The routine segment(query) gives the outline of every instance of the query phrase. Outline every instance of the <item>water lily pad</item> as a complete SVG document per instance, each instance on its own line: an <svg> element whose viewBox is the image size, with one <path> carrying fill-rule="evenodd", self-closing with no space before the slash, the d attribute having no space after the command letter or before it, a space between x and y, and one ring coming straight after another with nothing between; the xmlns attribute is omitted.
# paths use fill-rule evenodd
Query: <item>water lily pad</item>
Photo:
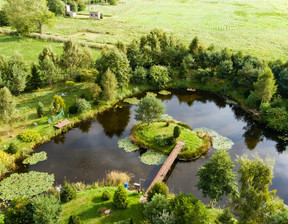
<svg viewBox="0 0 288 224"><path fill-rule="evenodd" d="M23 164L27 164L34 165L39 162L47 160L47 153L43 151L43 152L33 154L33 155L27 157L23 162Z"/></svg>
<svg viewBox="0 0 288 224"><path fill-rule="evenodd" d="M147 92L146 95L153 96L157 97L156 96L158 95L152 92Z"/></svg>
<svg viewBox="0 0 288 224"><path fill-rule="evenodd" d="M135 97L131 98L128 98L124 99L124 102L134 105L138 105L140 102L140 100Z"/></svg>
<svg viewBox="0 0 288 224"><path fill-rule="evenodd" d="M172 93L166 90L162 90L158 92L158 94L163 95L170 95Z"/></svg>
<svg viewBox="0 0 288 224"><path fill-rule="evenodd" d="M127 138L121 139L118 141L118 146L119 148L123 148L126 152L130 152L135 151L139 149L139 146L136 145L132 143L129 137L125 137Z"/></svg>
<svg viewBox="0 0 288 224"><path fill-rule="evenodd" d="M212 137L212 142L213 148L217 149L231 149L234 144L234 142L230 139L219 134L215 131L207 128L196 128L198 129L194 129L195 132L200 131Z"/></svg>
<svg viewBox="0 0 288 224"><path fill-rule="evenodd" d="M141 162L148 165L160 165L162 164L166 161L167 157L167 156L160 153L148 150L148 151L142 154L140 158Z"/></svg>

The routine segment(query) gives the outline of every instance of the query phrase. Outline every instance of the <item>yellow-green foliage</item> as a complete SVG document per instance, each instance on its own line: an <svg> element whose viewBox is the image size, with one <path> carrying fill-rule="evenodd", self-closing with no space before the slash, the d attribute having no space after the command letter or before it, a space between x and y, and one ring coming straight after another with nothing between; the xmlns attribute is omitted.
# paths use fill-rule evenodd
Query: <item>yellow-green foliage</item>
<svg viewBox="0 0 288 224"><path fill-rule="evenodd" d="M120 184L124 184L126 181L128 184L133 176L130 174L126 172L123 172L114 170L109 172L108 172L106 176L106 180L109 185L116 186Z"/></svg>
<svg viewBox="0 0 288 224"><path fill-rule="evenodd" d="M15 159L15 155L11 155L6 153L5 152L0 150L0 179L6 174L4 173L10 172L12 170L16 168Z"/></svg>
<svg viewBox="0 0 288 224"><path fill-rule="evenodd" d="M32 142L39 141L41 137L40 137L39 133L35 132L37 131L31 130L27 130L25 131L20 134L19 133L19 137L22 141L27 142Z"/></svg>

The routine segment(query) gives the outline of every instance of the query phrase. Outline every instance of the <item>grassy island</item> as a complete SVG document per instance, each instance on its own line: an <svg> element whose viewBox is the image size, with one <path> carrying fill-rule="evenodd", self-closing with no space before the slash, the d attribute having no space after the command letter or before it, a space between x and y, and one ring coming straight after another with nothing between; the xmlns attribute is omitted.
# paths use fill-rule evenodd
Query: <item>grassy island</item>
<svg viewBox="0 0 288 224"><path fill-rule="evenodd" d="M152 149L163 153L169 155L175 146L177 141L181 141L185 142L185 146L182 149L178 157L179 159L186 160L192 160L197 158L209 151L211 140L209 136L202 133L193 131L189 126L183 123L172 120L168 121L162 120L152 122L149 126L147 123L141 123L134 126L132 130L131 137L132 142L144 148ZM175 139L173 135L174 128L178 126L180 129L180 133L179 137Z"/></svg>

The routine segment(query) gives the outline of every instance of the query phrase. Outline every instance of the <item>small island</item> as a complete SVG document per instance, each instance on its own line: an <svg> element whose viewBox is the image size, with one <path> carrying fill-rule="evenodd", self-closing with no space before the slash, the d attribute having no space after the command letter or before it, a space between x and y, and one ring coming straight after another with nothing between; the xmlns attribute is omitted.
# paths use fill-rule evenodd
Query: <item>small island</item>
<svg viewBox="0 0 288 224"><path fill-rule="evenodd" d="M209 151L211 144L211 137L208 135L200 131L194 131L186 124L175 120L168 116L163 116L165 109L165 107L163 103L153 95L147 94L140 102L138 108L134 111L136 112L135 119L142 122L135 125L132 130L130 138L133 143L143 148L154 150L162 153L168 155L172 152L178 141L184 142L185 144L178 156L178 159L185 160L195 160Z"/></svg>

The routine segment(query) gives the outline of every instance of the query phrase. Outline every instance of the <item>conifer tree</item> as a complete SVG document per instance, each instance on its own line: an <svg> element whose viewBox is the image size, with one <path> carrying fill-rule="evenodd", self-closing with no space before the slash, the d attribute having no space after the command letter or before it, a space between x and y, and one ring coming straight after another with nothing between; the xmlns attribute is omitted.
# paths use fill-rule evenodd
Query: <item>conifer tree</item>
<svg viewBox="0 0 288 224"><path fill-rule="evenodd" d="M116 99L117 91L117 81L115 76L113 72L110 71L110 69L108 69L103 76L101 82L102 90L103 88L102 95L103 99L107 101L112 101Z"/></svg>

